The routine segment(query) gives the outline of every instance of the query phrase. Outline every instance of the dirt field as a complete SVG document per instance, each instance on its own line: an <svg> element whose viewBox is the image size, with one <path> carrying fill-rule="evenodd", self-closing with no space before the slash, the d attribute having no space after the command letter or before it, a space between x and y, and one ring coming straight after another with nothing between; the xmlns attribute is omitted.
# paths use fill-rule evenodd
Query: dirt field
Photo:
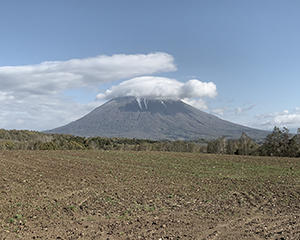
<svg viewBox="0 0 300 240"><path fill-rule="evenodd" d="M300 239L300 159L213 155L178 153L146 152L66 151L0 151L0 239L176 239Z"/></svg>

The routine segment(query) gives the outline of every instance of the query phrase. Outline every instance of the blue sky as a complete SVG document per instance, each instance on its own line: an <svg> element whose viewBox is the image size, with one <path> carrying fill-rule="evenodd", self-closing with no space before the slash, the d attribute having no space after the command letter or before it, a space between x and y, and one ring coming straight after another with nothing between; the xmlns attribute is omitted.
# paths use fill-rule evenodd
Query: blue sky
<svg viewBox="0 0 300 240"><path fill-rule="evenodd" d="M15 129L46 130L66 124L77 119L113 97L132 94L136 94L140 97L181 99L204 111L218 116L223 119L256 128L271 130L275 125L293 130L300 127L300 106L299 102L300 76L300 1L254 0L249 1L197 0L174 1L102 0L43 1L35 0L3 0L0 4L0 102L0 128Z"/></svg>

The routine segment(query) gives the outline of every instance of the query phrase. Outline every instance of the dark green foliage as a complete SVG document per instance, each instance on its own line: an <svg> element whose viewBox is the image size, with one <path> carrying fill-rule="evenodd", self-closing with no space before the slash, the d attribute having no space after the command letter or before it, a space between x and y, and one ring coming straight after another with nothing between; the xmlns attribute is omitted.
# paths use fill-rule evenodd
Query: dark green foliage
<svg viewBox="0 0 300 240"><path fill-rule="evenodd" d="M228 154L232 155L237 154L237 150L239 146L239 141L236 139L230 139L227 141L226 150L226 154Z"/></svg>
<svg viewBox="0 0 300 240"><path fill-rule="evenodd" d="M156 141L144 139L140 139L96 137L85 138L68 134L47 134L35 131L21 130L9 130L0 129L0 150L94 150L116 150L121 151L125 150L138 151L158 151L181 152L194 152L222 154L251 155L290 157L300 157L300 127L296 135L291 134L288 129L284 128L281 130L277 127L268 135L263 143L259 144L252 140L244 131L239 139L231 139L227 140L224 136L211 141L200 139L192 141Z"/></svg>
<svg viewBox="0 0 300 240"><path fill-rule="evenodd" d="M42 144L41 143L40 150L56 150L58 149L57 145L53 142L46 142Z"/></svg>
<svg viewBox="0 0 300 240"><path fill-rule="evenodd" d="M10 141L7 141L5 144L6 151L7 150L13 150L14 148L14 143Z"/></svg>
<svg viewBox="0 0 300 240"><path fill-rule="evenodd" d="M226 154L226 139L225 137L221 137L209 142L207 146L207 152L210 153L222 154Z"/></svg>
<svg viewBox="0 0 300 240"><path fill-rule="evenodd" d="M271 156L292 157L299 157L300 155L299 149L300 129L297 135L293 135L289 133L289 130L285 128L281 130L277 127L275 127L272 133L267 136L263 144L260 146L250 138L247 134L243 132L241 136L238 140L234 139L230 139L226 141L225 137L219 138L208 143L207 148L207 153L224 154L249 155Z"/></svg>
<svg viewBox="0 0 300 240"><path fill-rule="evenodd" d="M300 137L300 129L298 129L298 133L296 135L292 135L287 128L283 128L281 131L278 127L274 127L273 131L271 134L267 135L266 139L264 143L261 147L260 150L263 156L264 155L270 156L291 157L299 157L300 155Z"/></svg>
<svg viewBox="0 0 300 240"><path fill-rule="evenodd" d="M236 154L239 155L257 155L256 152L259 146L254 142L253 141L247 134L243 132L239 140L239 142L237 146Z"/></svg>
<svg viewBox="0 0 300 240"><path fill-rule="evenodd" d="M9 130L0 129L0 150L88 150L92 149L99 150L114 150L153 151L191 152L206 152L205 140L201 139L193 142L187 141L157 141L145 139L114 138L100 137L92 137L88 138L70 135L68 134L47 134L34 131L22 130Z"/></svg>
<svg viewBox="0 0 300 240"><path fill-rule="evenodd" d="M7 140L12 140L16 141L25 142L33 140L42 140L46 141L51 140L51 135L49 134L45 134L37 131L21 130L10 130L0 129L0 139Z"/></svg>
<svg viewBox="0 0 300 240"><path fill-rule="evenodd" d="M72 140L69 142L69 150L84 150L86 148L84 144L83 143Z"/></svg>

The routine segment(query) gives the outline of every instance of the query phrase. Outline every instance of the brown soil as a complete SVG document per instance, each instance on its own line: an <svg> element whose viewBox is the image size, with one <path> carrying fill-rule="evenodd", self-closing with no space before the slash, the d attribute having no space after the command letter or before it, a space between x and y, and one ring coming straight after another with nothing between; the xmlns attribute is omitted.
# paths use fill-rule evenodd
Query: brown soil
<svg viewBox="0 0 300 240"><path fill-rule="evenodd" d="M0 239L206 239L300 239L300 188L299 159L232 156L179 153L144 152L70 151L0 151Z"/></svg>

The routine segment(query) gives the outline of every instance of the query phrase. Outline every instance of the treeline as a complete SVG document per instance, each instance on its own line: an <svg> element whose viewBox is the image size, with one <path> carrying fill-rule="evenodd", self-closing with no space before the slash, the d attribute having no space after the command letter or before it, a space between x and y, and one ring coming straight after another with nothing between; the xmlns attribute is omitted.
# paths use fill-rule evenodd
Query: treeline
<svg viewBox="0 0 300 240"><path fill-rule="evenodd" d="M65 134L47 134L35 131L23 130L10 130L0 129L0 150L93 150L121 150L144 151L159 151L182 152L197 152L206 153L225 154L244 155L267 156L294 157L300 157L300 127L297 134L291 134L287 128L280 129L276 126L270 134L269 133L264 141L258 142L254 141L244 132L239 139L227 139L223 137L210 141L204 139L200 139L191 141L157 141L141 139L94 137L87 138Z"/></svg>
<svg viewBox="0 0 300 240"><path fill-rule="evenodd" d="M254 142L246 133L242 133L241 137L238 139L231 139L227 140L223 137L217 139L209 142L207 146L207 153L226 154L247 155L264 156L268 156L291 157L300 157L300 127L298 130L297 134L291 134L287 128L283 128L281 131L278 127L274 127L273 132L266 136L266 138L263 142L259 143Z"/></svg>
<svg viewBox="0 0 300 240"><path fill-rule="evenodd" d="M68 134L47 134L35 131L23 130L10 130L0 129L0 150L89 150L93 149L98 150L102 149L105 150L122 150L145 151L162 151L185 152L206 152L206 145L208 141L201 139L193 141L157 141L142 139L119 138L93 137L88 138L70 135Z"/></svg>

